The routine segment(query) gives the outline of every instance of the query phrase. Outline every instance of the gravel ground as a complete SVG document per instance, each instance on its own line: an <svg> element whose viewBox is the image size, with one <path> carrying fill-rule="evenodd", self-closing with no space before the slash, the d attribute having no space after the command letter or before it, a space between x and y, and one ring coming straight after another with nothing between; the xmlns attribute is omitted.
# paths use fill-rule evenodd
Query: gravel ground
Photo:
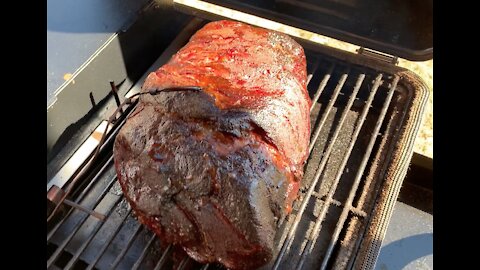
<svg viewBox="0 0 480 270"><path fill-rule="evenodd" d="M424 117L422 127L416 140L414 148L414 151L429 157L433 158L433 60L422 62L412 62L404 60L400 60L399 65L410 70L411 70L421 77L426 83L428 85L430 92L429 100L427 106Z"/></svg>

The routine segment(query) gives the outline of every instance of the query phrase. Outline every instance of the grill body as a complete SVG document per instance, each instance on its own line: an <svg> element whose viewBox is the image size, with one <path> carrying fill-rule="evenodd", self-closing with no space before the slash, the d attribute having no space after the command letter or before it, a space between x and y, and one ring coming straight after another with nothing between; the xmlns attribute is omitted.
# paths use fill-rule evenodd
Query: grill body
<svg viewBox="0 0 480 270"><path fill-rule="evenodd" d="M278 250L274 259L262 269L350 269L373 268L392 210L411 157L414 138L419 128L420 120L427 97L426 87L416 75L387 63L326 47L303 40L298 40L306 50L309 77L308 90L313 102L311 110L312 139L299 199L295 202L292 214L279 223L276 241ZM66 207L47 227L47 269L171 269L174 265L173 255L176 248L162 243L150 232L137 222L118 185L112 159L111 142L126 115L132 110L134 103L115 124L95 164L75 188L70 200L102 214L106 217L103 221L78 209ZM100 108L92 113L86 122L51 161L47 168L52 176L65 162L65 156L72 154L100 120L108 118L115 103L113 97L107 98ZM186 43L191 35L208 21L194 17L164 51L159 53L153 64L132 87L120 92L120 97L128 90L129 95L138 92L146 75L163 64ZM178 269L209 269L222 268L217 265L201 265L185 257L175 259Z"/></svg>

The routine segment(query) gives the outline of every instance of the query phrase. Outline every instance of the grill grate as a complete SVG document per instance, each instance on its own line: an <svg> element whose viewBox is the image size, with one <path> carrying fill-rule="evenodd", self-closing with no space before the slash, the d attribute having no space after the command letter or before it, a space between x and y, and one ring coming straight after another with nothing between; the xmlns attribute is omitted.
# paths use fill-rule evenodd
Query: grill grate
<svg viewBox="0 0 480 270"><path fill-rule="evenodd" d="M363 206L357 203L357 198L366 192L361 183L369 166L372 154L377 152L388 118L394 111L392 104L397 102L402 94L397 87L399 78L360 66L352 65L318 53L306 51L308 61L308 88L312 102L311 112L312 136L300 197L295 203L293 213L278 223L277 241L279 253L265 269L318 268L325 269L333 264L340 240L353 217L365 226L368 215ZM54 251L47 254L47 269L84 269L160 269L172 267L173 246L163 246L153 234L135 220L116 180L111 156L74 201L107 216L104 222L73 208L47 233L47 246ZM186 257L178 261L178 269L190 268L203 269L222 268L217 265L201 265ZM361 239L357 238L351 246L350 252L357 248Z"/></svg>

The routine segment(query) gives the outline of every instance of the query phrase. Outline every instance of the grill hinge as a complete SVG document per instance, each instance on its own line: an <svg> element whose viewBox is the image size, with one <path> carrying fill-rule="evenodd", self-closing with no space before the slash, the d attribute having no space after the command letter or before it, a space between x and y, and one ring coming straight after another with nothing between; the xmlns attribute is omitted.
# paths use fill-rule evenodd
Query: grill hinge
<svg viewBox="0 0 480 270"><path fill-rule="evenodd" d="M357 51L357 53L374 59L389 63L395 65L399 64L398 63L398 57L387 54L369 49L368 48L360 47Z"/></svg>

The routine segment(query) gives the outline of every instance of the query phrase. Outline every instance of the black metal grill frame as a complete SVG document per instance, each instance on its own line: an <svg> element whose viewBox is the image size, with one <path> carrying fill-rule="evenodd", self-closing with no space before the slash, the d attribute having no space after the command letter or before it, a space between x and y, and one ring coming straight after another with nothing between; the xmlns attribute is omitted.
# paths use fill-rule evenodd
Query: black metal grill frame
<svg viewBox="0 0 480 270"><path fill-rule="evenodd" d="M280 221L279 228L283 226L284 233L279 242L279 253L274 262L273 269L280 269L285 255L294 239L297 228L311 199L323 201L320 213L317 218L313 230L304 236L309 239L299 254L296 268L301 270L320 232L322 223L330 206L340 207L342 211L322 262L321 268L324 269L332 263L329 259L333 254L339 238L348 217L352 215L365 220L369 218L368 212L354 206L353 202L368 166L376 144L383 138L382 127L385 128L385 116L392 113L390 104L395 93L406 95L396 86L401 82L399 77L387 72L381 73L363 66L346 63L325 55L321 55L316 52L307 52L307 57L310 61L308 75L309 91L312 95L312 112L319 103L324 104L323 113L317 116L313 122L319 122L312 129L312 141L309 148L310 154L315 148L315 144L329 116L334 108L338 109L342 112L327 146L324 150L314 177L294 207L294 212L289 216L287 221ZM74 253L65 249L88 219L95 220L84 212L73 209L69 211L54 228L47 233L47 246L53 247L52 242L53 237L69 219L78 220L67 235L56 247L47 259L47 268L63 267L67 269L83 268L88 269L98 269L96 265L100 260L128 219L132 217L131 209L127 210L120 223L105 240L103 245L91 263L82 262L81 257L83 252L108 220L112 212L120 205L124 199L120 194L111 208L106 211L107 221L97 220L91 233ZM346 202L342 202L334 198L336 188L368 114L371 108L378 110L379 115L370 138L365 154L362 159ZM342 127L349 111L354 107L360 106L361 110L353 135L336 176L333 184L326 197L321 195L317 190L317 185L322 178L322 174L327 164L338 136L342 131ZM82 203L96 185L102 181L107 183L96 199L90 205L92 209L101 203L104 198L111 190L116 181L115 177L107 179L104 174L113 170L111 156L86 186L76 195L75 203ZM137 222L121 250L110 265L110 269L116 269L121 263L140 234L147 230ZM158 240L151 232L146 232L147 241L130 269L145 269L144 261L151 251ZM162 253L157 256L158 260L151 268L160 269L165 266L169 267L169 256L173 250L172 246L166 246ZM180 263L180 269L193 264L200 266L188 258L184 258ZM356 79L352 89L346 89L345 82L354 75ZM54 264L66 253L71 253L66 263ZM361 91L369 88L367 98L357 96ZM331 87L330 91L325 91L332 82L336 82L335 87ZM361 238L355 242L355 250L359 248ZM203 265L200 269L209 269L212 265ZM318 71L321 65L326 72ZM314 80L319 84L315 86L311 85ZM381 106L374 106L376 99L381 99L376 104ZM410 101L406 100L405 108ZM348 266L352 267L353 259ZM331 79L338 76L338 80ZM352 72L352 67L357 72ZM339 99L343 99L344 105ZM412 98L409 94L407 99Z"/></svg>

